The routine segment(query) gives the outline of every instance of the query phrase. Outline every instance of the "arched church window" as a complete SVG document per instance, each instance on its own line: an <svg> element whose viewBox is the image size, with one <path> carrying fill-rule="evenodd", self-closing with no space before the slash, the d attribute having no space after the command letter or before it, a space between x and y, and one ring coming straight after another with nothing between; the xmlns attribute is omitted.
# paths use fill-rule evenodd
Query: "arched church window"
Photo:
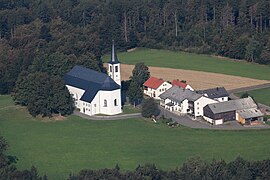
<svg viewBox="0 0 270 180"><path fill-rule="evenodd" d="M114 105L117 106L117 99L114 100Z"/></svg>
<svg viewBox="0 0 270 180"><path fill-rule="evenodd" d="M110 72L112 72L112 66L108 67L110 68Z"/></svg>
<svg viewBox="0 0 270 180"><path fill-rule="evenodd" d="M107 107L107 100L105 98L104 103L104 107Z"/></svg>
<svg viewBox="0 0 270 180"><path fill-rule="evenodd" d="M115 66L115 72L118 72L118 66Z"/></svg>

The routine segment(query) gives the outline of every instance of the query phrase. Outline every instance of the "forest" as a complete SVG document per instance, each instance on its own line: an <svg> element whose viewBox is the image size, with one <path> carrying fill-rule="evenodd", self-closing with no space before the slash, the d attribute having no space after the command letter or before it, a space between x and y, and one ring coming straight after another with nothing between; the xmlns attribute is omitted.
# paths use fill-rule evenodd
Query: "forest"
<svg viewBox="0 0 270 180"><path fill-rule="evenodd" d="M120 0L6 0L0 0L0 94L14 94L14 98L20 104L29 104L20 96L23 82L28 74L33 74L34 81L38 81L37 77L55 76L48 79L54 79L61 78L74 64L83 65L99 71L104 71L102 56L110 51L111 39L115 40L118 50L125 50L136 47L143 47L161 49L166 49L223 56L263 64L270 64L270 2L266 0L243 0L239 1L229 0L137 0L130 1ZM52 110L44 114L50 114L56 111ZM44 73L41 75L35 75L35 73Z"/></svg>

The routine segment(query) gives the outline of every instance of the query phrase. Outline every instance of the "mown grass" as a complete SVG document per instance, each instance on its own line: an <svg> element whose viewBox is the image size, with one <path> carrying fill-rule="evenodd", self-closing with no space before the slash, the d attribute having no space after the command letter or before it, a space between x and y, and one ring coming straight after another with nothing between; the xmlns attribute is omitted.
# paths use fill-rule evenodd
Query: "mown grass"
<svg viewBox="0 0 270 180"><path fill-rule="evenodd" d="M247 93L252 96L255 100L257 102L270 106L270 88L263 88L265 89L261 89L250 91L238 93L236 95L239 97L241 97L242 94Z"/></svg>
<svg viewBox="0 0 270 180"><path fill-rule="evenodd" d="M113 121L93 121L87 120L74 116L69 116L65 121L56 121L48 119L43 120L33 118L28 114L24 108L12 106L8 108L0 109L0 134L5 137L10 145L9 154L16 155L19 160L17 166L22 169L31 167L31 165L35 165L41 174L46 173L50 179L64 179L68 176L70 172L77 172L82 169L89 168L95 169L108 167L109 168L114 167L117 163L124 170L130 170L135 168L138 164L155 163L159 168L166 169L173 169L180 165L189 158L195 156L200 156L204 159L209 160L213 158L219 159L232 160L237 156L241 156L249 160L258 160L270 157L270 144L268 138L270 135L270 130L230 131L198 130L183 127L173 128L169 128L163 124L156 124L140 119L136 119ZM10 105L10 97L6 96L0 96L0 102L1 106Z"/></svg>
<svg viewBox="0 0 270 180"><path fill-rule="evenodd" d="M132 52L126 52L118 53L118 56L121 62L125 64L135 64L139 62L143 62L149 66L166 67L170 68L192 70L210 72L247 77L257 79L266 80L270 80L270 66L254 64L255 63L248 63L244 61L237 60L233 60L226 58L220 58L207 55L201 55L189 53L181 52L176 52L167 50L145 49L139 49ZM107 54L102 61L107 62L110 57Z"/></svg>
<svg viewBox="0 0 270 180"><path fill-rule="evenodd" d="M127 114L140 113L141 112L140 108L135 107L131 105L124 105L123 110L123 114Z"/></svg>

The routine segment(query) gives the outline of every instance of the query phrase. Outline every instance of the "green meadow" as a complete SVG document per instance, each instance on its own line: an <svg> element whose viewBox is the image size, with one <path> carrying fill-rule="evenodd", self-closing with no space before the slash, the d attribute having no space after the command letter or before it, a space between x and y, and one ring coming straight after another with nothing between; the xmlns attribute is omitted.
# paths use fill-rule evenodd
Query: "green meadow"
<svg viewBox="0 0 270 180"><path fill-rule="evenodd" d="M17 167L21 169L30 168L32 164L37 167L40 175L47 174L50 179L65 179L71 173L75 173L82 169L90 168L94 169L103 168L111 168L118 164L122 170L133 170L138 164L155 163L157 167L164 169L173 169L180 165L189 158L195 156L199 156L206 160L211 160L212 158L221 159L228 161L232 160L238 156L241 156L249 160L258 160L270 158L270 145L269 141L270 131L266 130L224 131L206 130L200 129L192 129L184 127L170 128L162 124L155 124L147 120L141 119L135 119L112 121L96 121L86 120L72 115L61 121L57 121L46 118L34 118L29 115L24 108L18 106L14 106L10 96L0 96L0 135L5 137L10 146L8 153L18 157Z"/></svg>
<svg viewBox="0 0 270 180"><path fill-rule="evenodd" d="M215 57L208 55L202 55L190 53L165 50L147 49L140 48L132 52L126 52L118 53L118 57L121 63L128 64L135 64L139 62L144 62L147 66L165 67L170 68L192 70L210 72L232 75L264 80L270 80L270 66L256 64L252 63L248 63L242 60L234 60L226 58L221 58ZM105 55L103 59L104 62L107 62L110 57L109 55Z"/></svg>
<svg viewBox="0 0 270 180"><path fill-rule="evenodd" d="M255 100L257 102L259 102L266 105L270 106L270 88L263 88L265 89L261 89L250 91L239 93L235 94L240 97L242 94L247 93L252 96Z"/></svg>

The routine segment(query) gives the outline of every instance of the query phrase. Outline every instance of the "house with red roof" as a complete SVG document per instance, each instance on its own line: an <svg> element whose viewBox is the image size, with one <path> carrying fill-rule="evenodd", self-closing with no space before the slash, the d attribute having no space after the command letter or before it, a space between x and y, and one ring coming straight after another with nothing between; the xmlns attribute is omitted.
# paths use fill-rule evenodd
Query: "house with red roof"
<svg viewBox="0 0 270 180"><path fill-rule="evenodd" d="M183 82L178 80L178 79L174 80L173 79L172 84L173 86L177 86L183 88L184 89L188 89L192 91L194 91L194 89L189 85Z"/></svg>
<svg viewBox="0 0 270 180"><path fill-rule="evenodd" d="M154 77L150 77L143 85L144 85L144 94L155 99L160 99L159 96L161 94L173 86L168 82L167 82L162 79Z"/></svg>

